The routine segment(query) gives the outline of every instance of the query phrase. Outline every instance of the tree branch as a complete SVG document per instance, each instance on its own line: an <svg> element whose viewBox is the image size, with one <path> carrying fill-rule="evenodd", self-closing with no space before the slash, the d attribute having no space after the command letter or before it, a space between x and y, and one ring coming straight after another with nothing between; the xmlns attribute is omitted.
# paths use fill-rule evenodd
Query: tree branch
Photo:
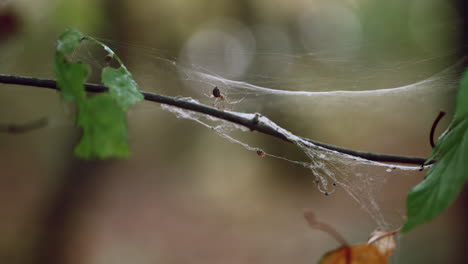
<svg viewBox="0 0 468 264"><path fill-rule="evenodd" d="M169 105L183 109L201 113L241 125L248 128L253 131L257 131L280 139L288 142L292 142L288 138L273 128L258 121L258 117L250 119L238 115L232 112L223 111L206 105L194 103L173 97L142 91L145 100ZM404 156L366 152L344 148L311 140L304 137L303 139L323 148L330 150L373 161L422 165L427 159L422 157ZM13 76L0 74L0 83L46 88L53 89L57 89L56 81L51 79L44 79L20 76ZM95 93L104 92L108 90L105 86L96 84L85 84L86 91Z"/></svg>

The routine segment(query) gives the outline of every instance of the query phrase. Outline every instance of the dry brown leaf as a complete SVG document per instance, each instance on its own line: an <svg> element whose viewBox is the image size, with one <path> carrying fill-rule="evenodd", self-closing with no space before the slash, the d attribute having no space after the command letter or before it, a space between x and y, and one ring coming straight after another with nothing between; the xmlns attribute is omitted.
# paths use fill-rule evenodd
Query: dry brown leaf
<svg viewBox="0 0 468 264"><path fill-rule="evenodd" d="M376 230L377 231L372 232L367 243L365 244L359 244L352 246L348 244L345 240L334 228L327 224L317 220L312 211L306 211L304 214L306 220L311 228L322 230L337 240L342 246L325 254L319 262L319 264L386 264L389 258L397 246L394 237L394 235L400 231L399 229L389 232Z"/></svg>
<svg viewBox="0 0 468 264"><path fill-rule="evenodd" d="M381 254L377 248L372 244L359 244L351 247L345 246L341 247L333 251L326 253L319 262L321 264L383 264L387 263L387 258Z"/></svg>

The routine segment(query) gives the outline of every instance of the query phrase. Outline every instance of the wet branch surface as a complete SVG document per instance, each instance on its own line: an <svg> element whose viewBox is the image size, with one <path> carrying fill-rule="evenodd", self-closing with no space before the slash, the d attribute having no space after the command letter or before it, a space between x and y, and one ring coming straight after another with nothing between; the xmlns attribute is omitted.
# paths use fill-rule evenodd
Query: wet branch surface
<svg viewBox="0 0 468 264"><path fill-rule="evenodd" d="M202 104L187 101L178 98L142 91L145 100L148 101L170 105L175 107L200 113L208 115L240 125L248 128L252 131L256 131L265 134L278 138L284 141L291 142L286 136L279 132L274 128L258 121L258 116L255 118L246 118L235 113L224 111ZM356 157L362 158L368 160L382 162L399 163L421 165L427 160L423 157L405 156L386 154L358 151L315 141L305 138L301 138L323 148ZM0 74L0 83L36 87L53 89L57 90L56 81L51 79L45 79L21 76L13 76ZM108 90L105 86L97 84L89 84L85 84L86 91L95 93L104 92Z"/></svg>

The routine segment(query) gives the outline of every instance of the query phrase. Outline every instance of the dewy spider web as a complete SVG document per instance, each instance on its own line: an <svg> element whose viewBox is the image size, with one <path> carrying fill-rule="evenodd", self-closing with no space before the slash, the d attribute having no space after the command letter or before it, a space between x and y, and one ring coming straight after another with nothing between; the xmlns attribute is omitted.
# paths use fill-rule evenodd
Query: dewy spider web
<svg viewBox="0 0 468 264"><path fill-rule="evenodd" d="M262 116L259 121L269 125L288 138L306 154L308 161L294 161L286 158L268 154L267 155L299 164L311 170L320 192L329 195L335 191L335 187L344 188L352 198L358 202L361 206L375 221L380 227L389 227L375 198L377 193L394 170L403 171L414 171L420 168L415 167L392 165L373 162L324 149L304 140L279 126L267 118ZM313 98L315 102L332 97L336 97L348 100L352 98L356 101L369 99L374 97L383 98L401 97L401 94L415 98L421 98L421 100L430 93L439 93L441 88L445 92L453 91L456 86L455 76L457 67L453 67L427 79L411 85L395 88L370 91L343 91L321 92L298 92L274 90L252 85L248 83L228 80L195 70L181 69L188 80L195 80L221 87L230 94L240 94L246 100L251 96L256 97L273 95L282 97L286 100L290 97L297 97L307 100ZM233 130L249 131L248 129L214 118L164 105L163 109L173 112L178 118L190 119L216 131L219 135L252 151L258 151L258 149L230 136ZM251 114L237 113L251 119L255 117ZM215 123L210 125L207 121Z"/></svg>
<svg viewBox="0 0 468 264"><path fill-rule="evenodd" d="M165 79L172 78L182 85L178 89L176 94L188 101L213 105L214 99L207 97L217 86L225 97L225 103L216 106L244 117L252 119L257 115L258 121L273 128L294 143L306 156L307 160L296 160L280 155L272 154L266 150L248 143L237 132L250 132L247 128L206 115L161 104L162 109L175 114L179 118L192 120L214 131L222 137L233 143L239 144L248 150L303 166L311 171L320 192L329 196L338 188L344 189L374 220L382 228L389 227L377 201L376 197L380 189L394 171L405 174L414 171L418 171L419 167L406 166L378 163L321 148L283 128L291 126L305 134L306 128L320 122L320 118L333 120L333 115L337 113L351 114L362 113L369 119L391 119L388 113L396 112L411 113L416 109L435 102L440 98L453 94L457 86L457 78L460 72L460 65L453 65L434 75L412 84L388 89L360 90L348 90L342 89L315 91L294 91L275 89L246 82L224 78L198 65L184 64L174 59L168 59L161 55L164 52L137 47L137 53L146 53L145 57L150 59L150 63L143 64L143 70L132 70L142 89L150 91L161 79L154 81L147 76ZM277 115L278 109L281 109L283 118L282 123L287 123L281 127L266 117ZM399 62L398 67L414 67L423 61ZM277 79L262 76L259 82L277 85ZM288 82L293 83L298 80L285 77L281 85ZM310 57L310 53L302 56L294 56L301 60ZM102 60L92 58L96 64L102 64ZM85 48L84 57L90 56L90 52ZM147 79L152 86L143 84ZM307 81L301 80L302 85L310 83ZM159 93L172 92L167 90L158 91ZM436 60L440 58L430 58L426 60ZM234 101L241 102L229 105ZM130 64L129 69L135 68ZM129 56L130 61L135 58Z"/></svg>
<svg viewBox="0 0 468 264"><path fill-rule="evenodd" d="M315 179L319 191L326 195L331 195L337 187L342 188L372 217L379 227L388 228L389 226L385 219L375 198L374 198L381 187L395 169L401 172L410 171L418 171L419 167L392 165L370 161L325 149L316 145L297 136L277 125L266 117L259 117L259 122L268 125L284 135L305 153L308 158L308 161L298 161L267 153L260 149L252 146L237 139L230 135L233 131L238 130L248 132L249 130L244 127L198 113L183 110L172 106L162 105L163 109L173 113L179 118L192 120L204 126L213 130L219 135L233 143L239 144L248 150L256 152L261 151L261 153L267 156L284 160L300 165L310 170ZM255 114L236 113L250 119L255 117ZM187 100L194 102L199 102L187 97Z"/></svg>

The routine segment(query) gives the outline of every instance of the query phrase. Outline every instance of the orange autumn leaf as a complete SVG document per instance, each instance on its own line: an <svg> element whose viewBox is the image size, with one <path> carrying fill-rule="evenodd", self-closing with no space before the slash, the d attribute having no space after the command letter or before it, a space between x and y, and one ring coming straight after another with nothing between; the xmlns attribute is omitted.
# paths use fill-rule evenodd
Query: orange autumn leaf
<svg viewBox="0 0 468 264"><path fill-rule="evenodd" d="M333 251L326 253L319 262L321 264L383 264L387 263L388 258L381 254L377 248L372 244L360 244L353 246L343 246Z"/></svg>
<svg viewBox="0 0 468 264"><path fill-rule="evenodd" d="M325 223L318 221L313 213L307 210L304 215L310 227L324 231L337 240L342 246L325 254L318 263L321 264L386 264L389 258L397 246L394 237L394 235L400 231L399 229L388 232L375 230L372 234L366 244L349 245L343 237L331 226Z"/></svg>

